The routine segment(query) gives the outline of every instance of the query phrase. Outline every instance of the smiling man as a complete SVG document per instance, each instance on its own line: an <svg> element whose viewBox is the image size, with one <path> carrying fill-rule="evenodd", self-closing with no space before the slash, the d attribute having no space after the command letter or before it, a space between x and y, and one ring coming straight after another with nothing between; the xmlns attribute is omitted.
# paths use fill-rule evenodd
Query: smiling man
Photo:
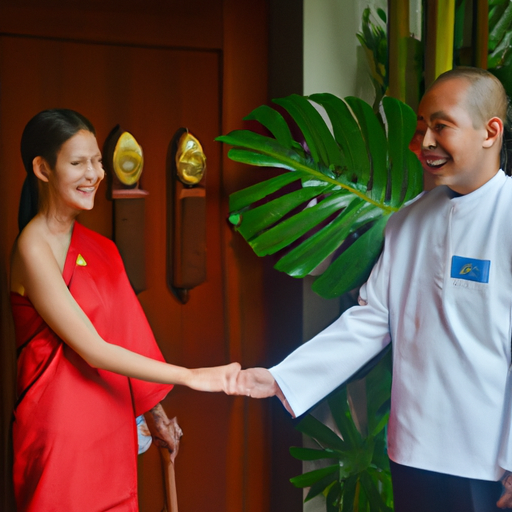
<svg viewBox="0 0 512 512"><path fill-rule="evenodd" d="M418 128L412 144L425 170L432 175L436 187L393 215L387 225L384 250L367 283L361 288L359 305L347 310L338 320L270 370L259 368L244 370L239 377L239 392L256 398L278 395L288 410L298 417L347 379L388 344L393 343L393 382L387 446L391 462L396 512L493 512L512 504L512 488L507 479L512 467L510 374L512 321L512 234L510 216L512 204L512 180L500 167L503 133L507 118L508 99L500 82L487 71L474 68L458 68L442 75L425 94L418 111ZM503 480L506 491L501 498Z"/></svg>
<svg viewBox="0 0 512 512"><path fill-rule="evenodd" d="M456 80L449 74L439 78L424 97L418 109L418 123L415 140L421 144L420 157L424 170L432 174L436 185L446 184L454 191L461 194L467 194L480 187L495 175L499 166L499 153L495 150L501 148L501 135L503 128L503 120L506 116L507 108L506 96L497 94L492 90L496 83L491 79L484 81L471 80L469 73L465 78ZM478 96L479 103L475 103L473 96ZM496 146L496 136L500 137Z"/></svg>

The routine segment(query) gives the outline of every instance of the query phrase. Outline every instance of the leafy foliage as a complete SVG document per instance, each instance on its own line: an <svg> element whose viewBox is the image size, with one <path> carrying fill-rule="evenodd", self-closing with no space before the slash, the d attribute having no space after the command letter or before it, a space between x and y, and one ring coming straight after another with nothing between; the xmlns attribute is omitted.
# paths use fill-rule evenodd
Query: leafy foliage
<svg viewBox="0 0 512 512"><path fill-rule="evenodd" d="M503 84L509 96L512 96L512 2L508 0L488 0L488 14L487 69L497 77ZM473 14L471 8L468 9L469 0L457 0L456 6L455 25L454 60L456 65L474 65L472 55L476 41L464 41L464 36L467 32L466 27L476 21L472 19ZM484 20L476 20L481 23Z"/></svg>
<svg viewBox="0 0 512 512"><path fill-rule="evenodd" d="M363 100L353 97L342 99L330 94L316 94L309 97L294 95L273 101L289 114L302 133L303 139L296 140L282 114L269 106L258 107L245 119L259 121L271 134L264 135L248 130L234 131L216 139L233 146L228 155L232 160L256 166L280 168L291 171L232 194L230 198L230 219L259 256L279 253L280 258L275 267L294 277L301 278L311 273L323 262L332 261L328 269L314 281L313 290L327 298L335 297L360 285L366 280L382 246L384 226L389 216L422 190L422 171L418 159L407 147L415 131L416 116L408 106L393 98L383 97L379 116Z"/></svg>
<svg viewBox="0 0 512 512"><path fill-rule="evenodd" d="M489 54L488 67L492 68L505 65L509 65L512 58L511 46L512 34L512 3L508 0L491 0L489 3L489 37L488 44Z"/></svg>
<svg viewBox="0 0 512 512"><path fill-rule="evenodd" d="M259 256L275 255L279 258L275 268L297 278L318 272L319 267L328 267L314 282L313 289L326 298L336 297L361 285L367 278L381 250L385 225L390 215L422 190L422 170L418 160L408 147L416 126L416 115L406 104L389 97L381 98L387 88L387 43L385 30L370 21L370 10L363 15L363 29L358 38L365 48L369 61L375 64L372 75L378 98L375 103L378 113L365 102L355 97L339 98L330 94L316 94L309 97L294 95L276 100L277 108L264 105L255 110L244 119L259 122L266 131L266 136L251 130L237 130L216 139L234 147L227 153L232 160L259 167L269 167L288 171L230 195L230 220ZM292 447L291 454L301 460L327 460L327 466L296 477L291 482L298 487L310 487L306 500L321 494L325 495L327 512L390 512L393 507L391 480L386 450L385 428L389 414L390 384L390 359L388 354L366 378L368 423L366 432L358 431L348 403L346 386L331 395L328 401L337 429L337 433L309 415L299 425L299 430L313 439L319 449ZM377 11L378 16L385 22L385 12Z"/></svg>
<svg viewBox="0 0 512 512"><path fill-rule="evenodd" d="M370 77L375 90L375 104L377 105L386 93L389 79L388 74L388 45L386 27L387 17L385 11L379 8L376 10L378 18L374 24L371 8L367 7L363 10L361 32L356 34L359 41L365 52L370 69Z"/></svg>
<svg viewBox="0 0 512 512"><path fill-rule="evenodd" d="M390 351L366 377L367 411L368 418L367 433L361 433L357 428L349 406L346 385L328 397L328 403L339 434L309 414L297 427L304 434L310 437L318 445L318 449L293 447L289 450L295 458L305 461L326 459L328 465L290 479L296 487L311 487L305 500L307 501L321 494L326 498L326 512L389 512L393 510L393 499L389 463L386 453L386 443L385 428L389 414L389 406L391 379L390 364Z"/></svg>
<svg viewBox="0 0 512 512"><path fill-rule="evenodd" d="M489 9L488 16L488 40L487 44L488 56L488 69L492 70L510 67L512 63L512 3L508 0L489 0L488 5ZM463 54L464 50L471 50L471 48L464 48L464 32L465 28L472 20L467 18L472 15L471 10L467 9L468 0L457 0L456 6L455 23L455 37L454 46L456 63L460 65L471 65L471 58Z"/></svg>
<svg viewBox="0 0 512 512"><path fill-rule="evenodd" d="M512 3L508 0L489 0L489 13L488 68L503 84L509 96L512 94Z"/></svg>

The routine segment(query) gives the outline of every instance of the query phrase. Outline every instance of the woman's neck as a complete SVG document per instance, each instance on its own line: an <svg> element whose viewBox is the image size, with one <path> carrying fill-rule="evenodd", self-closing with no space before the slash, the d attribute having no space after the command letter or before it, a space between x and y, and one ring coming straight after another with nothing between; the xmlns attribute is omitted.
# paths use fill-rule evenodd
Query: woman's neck
<svg viewBox="0 0 512 512"><path fill-rule="evenodd" d="M48 210L37 213L37 216L39 220L45 227L49 235L57 238L69 236L73 228L74 223L79 212L64 214L60 212Z"/></svg>

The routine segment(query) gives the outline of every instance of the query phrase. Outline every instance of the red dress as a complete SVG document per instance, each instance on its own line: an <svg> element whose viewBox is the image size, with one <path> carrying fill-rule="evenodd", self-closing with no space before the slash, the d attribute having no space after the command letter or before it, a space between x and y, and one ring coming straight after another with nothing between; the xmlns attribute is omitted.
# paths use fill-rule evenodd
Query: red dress
<svg viewBox="0 0 512 512"><path fill-rule="evenodd" d="M12 293L11 298L18 352L18 401L14 414L13 434L15 461L14 466L14 481L18 512L33 511L41 512L60 511L72 512L137 511L137 442L135 417L147 411L164 398L173 386L146 382L91 367L75 352L59 339L40 317L28 298ZM113 242L75 222L63 273L63 277L71 293L93 324L102 339L155 359L163 359L141 306L130 286L119 254Z"/></svg>

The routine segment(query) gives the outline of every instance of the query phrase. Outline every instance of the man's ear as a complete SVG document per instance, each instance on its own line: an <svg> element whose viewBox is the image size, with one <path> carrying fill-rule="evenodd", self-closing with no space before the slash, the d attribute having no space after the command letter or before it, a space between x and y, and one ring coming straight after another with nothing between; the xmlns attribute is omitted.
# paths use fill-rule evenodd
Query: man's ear
<svg viewBox="0 0 512 512"><path fill-rule="evenodd" d="M493 146L498 140L500 140L503 133L503 124L502 120L498 117L493 117L487 122L486 126L487 136L483 143L483 148L489 148Z"/></svg>
<svg viewBox="0 0 512 512"><path fill-rule="evenodd" d="M37 178L44 182L49 182L49 167L45 159L40 156L38 156L33 159L33 172Z"/></svg>

